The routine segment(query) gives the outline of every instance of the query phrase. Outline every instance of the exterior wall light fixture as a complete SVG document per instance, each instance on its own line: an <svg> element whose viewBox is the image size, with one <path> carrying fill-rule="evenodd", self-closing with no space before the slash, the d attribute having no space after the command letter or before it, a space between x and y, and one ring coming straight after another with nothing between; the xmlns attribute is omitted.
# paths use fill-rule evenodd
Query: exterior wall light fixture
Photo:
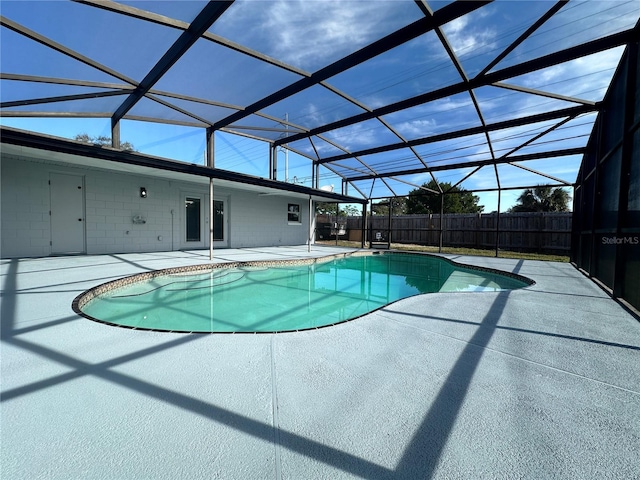
<svg viewBox="0 0 640 480"><path fill-rule="evenodd" d="M140 197L143 198L147 198L147 191L145 187L140 187Z"/></svg>

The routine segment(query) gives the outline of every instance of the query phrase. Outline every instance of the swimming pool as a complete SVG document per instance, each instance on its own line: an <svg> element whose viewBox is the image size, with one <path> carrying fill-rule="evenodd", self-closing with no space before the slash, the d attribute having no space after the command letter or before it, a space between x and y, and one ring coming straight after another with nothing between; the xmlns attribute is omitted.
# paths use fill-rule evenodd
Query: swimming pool
<svg viewBox="0 0 640 480"><path fill-rule="evenodd" d="M463 265L433 255L383 252L309 260L278 262L257 262L195 266L140 274L104 284L85 292L74 300L73 310L89 319L112 325L144 330L201 333L252 333L296 331L324 327L357 318L403 298L431 292L496 291L522 288L534 283L521 276Z"/></svg>

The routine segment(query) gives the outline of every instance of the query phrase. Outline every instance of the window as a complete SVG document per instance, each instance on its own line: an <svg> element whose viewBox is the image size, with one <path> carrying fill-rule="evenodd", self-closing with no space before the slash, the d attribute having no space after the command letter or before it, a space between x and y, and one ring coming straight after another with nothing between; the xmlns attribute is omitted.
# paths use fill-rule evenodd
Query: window
<svg viewBox="0 0 640 480"><path fill-rule="evenodd" d="M300 205L298 204L288 204L288 222L291 223L296 223L300 224L301 223L300 214Z"/></svg>

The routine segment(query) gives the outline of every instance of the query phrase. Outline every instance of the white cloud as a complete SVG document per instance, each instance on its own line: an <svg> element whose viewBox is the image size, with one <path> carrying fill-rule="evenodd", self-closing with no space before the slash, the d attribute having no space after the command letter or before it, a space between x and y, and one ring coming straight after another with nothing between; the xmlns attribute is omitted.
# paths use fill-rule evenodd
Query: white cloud
<svg viewBox="0 0 640 480"><path fill-rule="evenodd" d="M424 137L430 135L436 125L436 121L433 119L421 119L411 121L403 122L397 125L397 130L403 135L410 138L414 138L419 136Z"/></svg>
<svg viewBox="0 0 640 480"><path fill-rule="evenodd" d="M470 17L468 15L458 18L448 23L442 27L442 30L457 56L463 56L469 54L477 54L479 49L484 49L491 48L496 36L496 29L488 26L477 26L474 24L470 24ZM483 12L483 16L488 15Z"/></svg>
<svg viewBox="0 0 640 480"><path fill-rule="evenodd" d="M323 116L319 110L319 109L314 103L310 103L305 105L301 111L299 117L305 118L305 123L311 125L322 123L324 120Z"/></svg>
<svg viewBox="0 0 640 480"><path fill-rule="evenodd" d="M306 0L290 1L277 0L268 4L269 8L263 11L263 27L271 36L270 53L288 63L306 68L316 69L318 64L322 64L363 46L375 39L385 11L394 7L388 2L347 2L336 0L310 1ZM315 20L309 22L310 17Z"/></svg>
<svg viewBox="0 0 640 480"><path fill-rule="evenodd" d="M421 174L412 175L406 180L415 185L422 185L425 183L427 183L433 179L429 173L419 173Z"/></svg>
<svg viewBox="0 0 640 480"><path fill-rule="evenodd" d="M423 107L431 112L449 112L460 109L473 108L473 104L470 97L466 93L453 97L448 97L431 102Z"/></svg>
<svg viewBox="0 0 640 480"><path fill-rule="evenodd" d="M371 145L374 145L377 139L376 130L362 124L355 124L335 131L326 133L325 136L346 148L348 150L355 150L358 148L367 147Z"/></svg>
<svg viewBox="0 0 640 480"><path fill-rule="evenodd" d="M453 97L448 97L404 111L391 114L385 117L402 134L410 138L436 133L458 128L462 125L467 126L471 123L480 123L470 98L466 93Z"/></svg>
<svg viewBox="0 0 640 480"><path fill-rule="evenodd" d="M625 47L620 47L584 57L562 64L557 65L528 74L508 82L527 87L550 91L554 93L581 98L600 100L606 91Z"/></svg>

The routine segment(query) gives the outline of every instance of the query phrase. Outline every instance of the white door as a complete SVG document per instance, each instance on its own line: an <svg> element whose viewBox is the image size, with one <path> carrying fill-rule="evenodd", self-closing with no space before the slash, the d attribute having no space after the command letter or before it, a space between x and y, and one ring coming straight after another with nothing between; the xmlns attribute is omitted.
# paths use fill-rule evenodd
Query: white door
<svg viewBox="0 0 640 480"><path fill-rule="evenodd" d="M182 218L181 249L195 249L208 247L209 243L210 228L209 209L209 199L207 195L183 193L182 198L183 209ZM214 247L228 247L228 225L226 212L227 204L226 198L222 197L214 197L213 232Z"/></svg>
<svg viewBox="0 0 640 480"><path fill-rule="evenodd" d="M84 176L54 173L50 173L51 234L51 254L66 254L85 253L85 229L84 206Z"/></svg>
<svg viewBox="0 0 640 480"><path fill-rule="evenodd" d="M227 208L227 201L223 198L214 197L213 214L213 232L214 248L228 247L228 215L226 214Z"/></svg>
<svg viewBox="0 0 640 480"><path fill-rule="evenodd" d="M181 242L182 248L191 249L203 248L205 245L205 236L204 221L205 205L203 195L195 194L182 194L183 207L182 222L182 235Z"/></svg>

